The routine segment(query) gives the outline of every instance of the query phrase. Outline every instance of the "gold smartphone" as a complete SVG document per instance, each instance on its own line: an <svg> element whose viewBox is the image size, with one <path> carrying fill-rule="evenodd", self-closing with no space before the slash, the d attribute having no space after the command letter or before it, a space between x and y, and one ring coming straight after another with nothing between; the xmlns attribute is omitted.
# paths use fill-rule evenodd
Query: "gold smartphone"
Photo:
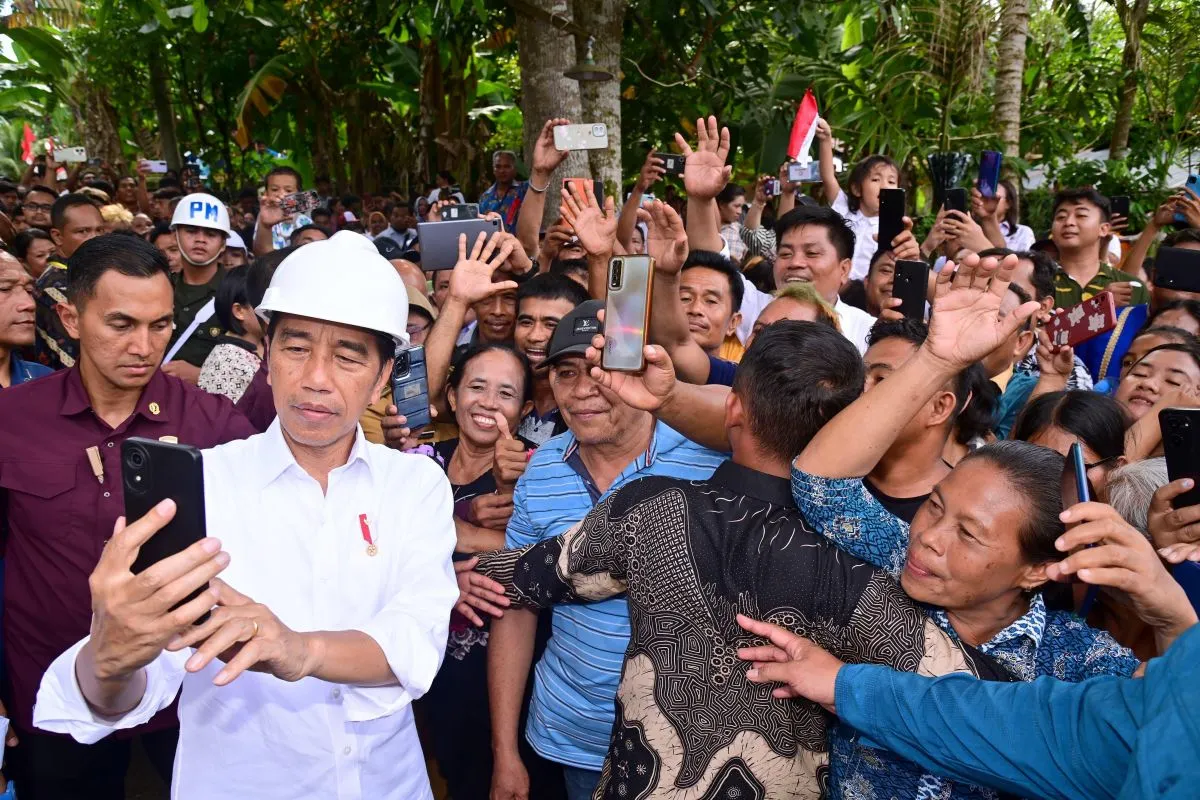
<svg viewBox="0 0 1200 800"><path fill-rule="evenodd" d="M604 327L605 335L605 347L602 357L602 367L607 370L637 372L644 368L643 349L647 342L648 325L650 312L654 269L654 258L644 255L613 256L609 264L607 279L607 295Z"/></svg>

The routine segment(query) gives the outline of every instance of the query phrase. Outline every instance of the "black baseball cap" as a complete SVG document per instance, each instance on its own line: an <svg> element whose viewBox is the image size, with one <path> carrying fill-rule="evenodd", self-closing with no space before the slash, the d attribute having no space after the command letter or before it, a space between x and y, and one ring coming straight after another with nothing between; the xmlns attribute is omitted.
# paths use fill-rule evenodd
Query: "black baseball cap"
<svg viewBox="0 0 1200 800"><path fill-rule="evenodd" d="M603 326L596 314L605 307L602 300L589 300L579 305L561 319L552 336L547 348L546 363L551 363L560 358L570 355L584 355L594 336L603 333Z"/></svg>
<svg viewBox="0 0 1200 800"><path fill-rule="evenodd" d="M380 255L389 260L398 259L403 257L404 250L401 246L389 237L381 236L374 240L374 244Z"/></svg>

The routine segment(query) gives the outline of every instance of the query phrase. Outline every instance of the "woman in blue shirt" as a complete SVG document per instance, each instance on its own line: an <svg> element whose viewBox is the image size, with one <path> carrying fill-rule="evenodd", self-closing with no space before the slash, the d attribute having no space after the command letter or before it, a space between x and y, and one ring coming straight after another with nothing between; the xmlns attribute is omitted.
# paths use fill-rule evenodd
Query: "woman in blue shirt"
<svg viewBox="0 0 1200 800"><path fill-rule="evenodd" d="M998 270L995 259L972 259L955 273L943 272L938 279L938 293L927 341L906 364L828 423L794 462L792 491L804 516L822 534L855 555L893 573L910 596L926 605L933 623L1005 665L1018 679L1029 681L1045 674L1075 682L1099 675L1131 675L1138 667L1137 659L1105 632L1092 629L1075 615L1047 610L1039 588L1051 578L1050 566L1063 558L1055 543L1063 533L1060 486L1063 458L1052 450L1022 442L1001 442L969 454L936 488L909 525L889 514L863 487L862 479L892 444L901 429L943 383L993 349L1036 309L1032 302L1001 318L998 311L1016 259L1008 258ZM990 789L951 785L893 754L865 746L852 728L840 727L831 737L832 794L836 797L996 797Z"/></svg>

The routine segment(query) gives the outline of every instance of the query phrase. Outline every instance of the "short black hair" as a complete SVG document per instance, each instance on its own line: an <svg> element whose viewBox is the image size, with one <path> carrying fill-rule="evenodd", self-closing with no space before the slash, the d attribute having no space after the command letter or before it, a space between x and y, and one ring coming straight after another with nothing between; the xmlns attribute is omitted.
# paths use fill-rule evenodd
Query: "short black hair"
<svg viewBox="0 0 1200 800"><path fill-rule="evenodd" d="M589 299L587 292L579 283L561 274L541 273L524 282L518 287L516 298L518 313L522 302L527 299L541 299L552 300L561 299L569 301L573 306L578 306Z"/></svg>
<svg viewBox="0 0 1200 800"><path fill-rule="evenodd" d="M0 194L19 193L19 189L18 185L6 180L0 180Z"/></svg>
<svg viewBox="0 0 1200 800"><path fill-rule="evenodd" d="M1062 511L1061 477L1065 461L1064 457L1052 449L1020 441L999 441L970 452L959 465L979 460L986 461L1001 471L1015 493L1027 502L1029 518L1018 532L1018 543L1026 563L1035 564L1061 560L1063 555L1054 544L1064 531L1064 526L1059 517Z"/></svg>
<svg viewBox="0 0 1200 800"><path fill-rule="evenodd" d="M352 194L346 194L341 199L342 205L348 209L355 205L361 204L361 199L359 196Z"/></svg>
<svg viewBox="0 0 1200 800"><path fill-rule="evenodd" d="M1016 253L1018 260L1028 260L1034 265L1031 279L1036 295L1035 299L1039 301L1055 296L1055 277L1059 268L1054 260L1044 252L1036 251L1021 251Z"/></svg>
<svg viewBox="0 0 1200 800"><path fill-rule="evenodd" d="M1200 228L1188 228L1176 231L1166 236L1161 246L1175 247L1183 243L1193 243L1200 244Z"/></svg>
<svg viewBox="0 0 1200 800"><path fill-rule="evenodd" d="M1156 320L1164 313L1169 311L1180 310L1184 312L1200 325L1200 301L1192 299L1179 299L1167 303L1154 311L1147 323L1147 327L1153 327Z"/></svg>
<svg viewBox="0 0 1200 800"><path fill-rule="evenodd" d="M217 288L214 299L214 313L223 330L240 335L245 335L246 331L243 325L233 313L233 304L246 306L250 305L248 298L248 269L235 269L226 273Z"/></svg>
<svg viewBox="0 0 1200 800"><path fill-rule="evenodd" d="M174 235L174 232L169 222L156 222L153 227L148 238L149 243L155 243L159 237L166 235Z"/></svg>
<svg viewBox="0 0 1200 800"><path fill-rule="evenodd" d="M928 336L928 325L922 321L906 317L898 320L878 320L868 333L867 340L868 348L888 339L902 339L917 348L921 348ZM970 371L977 366L982 374L982 367L978 364L974 364L956 375L954 384L955 410L949 421L954 422L968 405L975 390L973 377Z"/></svg>
<svg viewBox="0 0 1200 800"><path fill-rule="evenodd" d="M802 451L825 423L855 400L861 394L864 383L863 361L856 348L838 331L824 324L787 320L781 320L761 330L739 364L732 387L745 406L750 435L764 452L790 461Z"/></svg>
<svg viewBox="0 0 1200 800"><path fill-rule="evenodd" d="M258 193L256 188L250 186L246 186L239 191L237 197L238 200L249 198L256 200L258 200Z"/></svg>
<svg viewBox="0 0 1200 800"><path fill-rule="evenodd" d="M1111 204L1108 198L1100 193L1093 187L1088 187L1069 188L1061 190L1055 194L1053 202L1051 215L1053 217L1061 206L1069 203L1073 204L1088 203L1096 206L1101 210L1103 221L1109 221L1111 217Z"/></svg>
<svg viewBox="0 0 1200 800"><path fill-rule="evenodd" d="M516 360L521 370L523 377L521 404L532 400L534 380L532 368L526 356L511 345L506 343L477 343L472 345L460 356L456 360L447 378L446 389L447 395L450 389L458 390L465 372L466 365L476 358L490 352L502 352L508 354Z"/></svg>
<svg viewBox="0 0 1200 800"><path fill-rule="evenodd" d="M17 258L24 261L27 256L32 243L37 240L53 241L49 234L43 230L35 228L30 228L16 235L13 244L13 251Z"/></svg>
<svg viewBox="0 0 1200 800"><path fill-rule="evenodd" d="M52 228L61 230L66 223L66 215L69 208L88 206L100 212L95 202L89 196L79 193L69 193L58 198L54 203L51 210L51 222Z"/></svg>
<svg viewBox="0 0 1200 800"><path fill-rule="evenodd" d="M740 272L736 269L729 259L717 252L704 250L691 250L688 255L679 273L697 267L702 267L722 273L729 281L733 312L739 312L743 302L745 291Z"/></svg>
<svg viewBox="0 0 1200 800"><path fill-rule="evenodd" d="M855 246L855 235L841 215L830 207L820 206L798 206L778 220L775 227L777 242L781 243L784 236L794 229L807 225L816 225L825 228L840 260L853 258Z"/></svg>
<svg viewBox="0 0 1200 800"><path fill-rule="evenodd" d="M372 336L380 362L380 373L386 367L389 361L395 357L396 349L395 340L389 335L383 332L367 330ZM270 317L266 333L269 340L272 344L276 340L275 333L282 319L290 315L283 313L273 313Z"/></svg>
<svg viewBox="0 0 1200 800"><path fill-rule="evenodd" d="M875 154L867 157L858 162L852 170L849 177L847 188L851 188L857 185L861 193L862 184L869 176L872 169L879 165L884 165L896 170L898 177L900 173L898 165L888 156L880 154ZM846 195L847 208L852 212L859 209L861 202L861 197L855 196L853 192L847 190Z"/></svg>
<svg viewBox="0 0 1200 800"><path fill-rule="evenodd" d="M314 209L309 216L314 219L319 216L323 216L332 218L332 212L327 206L321 206Z"/></svg>
<svg viewBox="0 0 1200 800"><path fill-rule="evenodd" d="M977 362L960 372L956 380L955 392L959 407L955 416L954 433L955 440L960 444L965 445L976 439L986 439L993 430L995 414L1000 394L998 387L991 381L982 365Z"/></svg>
<svg viewBox="0 0 1200 800"><path fill-rule="evenodd" d="M108 235L96 236L84 242L69 258L67 264L68 280L67 295L71 302L80 305L94 295L97 283L106 272L115 271L125 276L141 278L152 278L159 274L169 281L170 277L169 264L166 258L153 244L137 237Z"/></svg>
<svg viewBox="0 0 1200 800"><path fill-rule="evenodd" d="M299 236L304 233L311 230L316 230L322 233L327 239L332 236L331 232L323 226L312 223L300 227L294 230L289 237L289 243L294 244Z"/></svg>
<svg viewBox="0 0 1200 800"><path fill-rule="evenodd" d="M115 190L113 186L109 181L101 179L94 179L86 183L87 188L93 188L102 191L110 198L114 197Z"/></svg>
<svg viewBox="0 0 1200 800"><path fill-rule="evenodd" d="M302 177L299 171L292 167L286 166L279 166L270 170L264 178L263 185L264 187L268 186L271 178L279 176L289 176L295 179L298 188L302 187Z"/></svg>
<svg viewBox="0 0 1200 800"><path fill-rule="evenodd" d="M582 274L586 277L589 273L589 266L587 260L583 258L577 258L573 259L555 259L550 266L550 274L568 275L573 274Z"/></svg>
<svg viewBox="0 0 1200 800"><path fill-rule="evenodd" d="M1117 458L1125 453L1125 433L1130 421L1121 404L1111 396L1096 392L1079 390L1052 392L1038 396L1028 403L1017 419L1011 434L1012 439L1027 441L1049 428L1058 428L1074 436L1104 460Z"/></svg>
<svg viewBox="0 0 1200 800"><path fill-rule="evenodd" d="M36 192L40 192L49 195L53 198L57 199L59 195L57 191L47 186L40 184L29 187L25 195L26 201L30 195Z"/></svg>
<svg viewBox="0 0 1200 800"><path fill-rule="evenodd" d="M746 195L746 190L742 187L733 183L729 183L724 187L716 197L716 201L718 205L723 205L733 201L737 197Z"/></svg>
<svg viewBox="0 0 1200 800"><path fill-rule="evenodd" d="M169 200L183 196L180 189L170 185L165 186L161 186L153 193L152 198L156 200Z"/></svg>

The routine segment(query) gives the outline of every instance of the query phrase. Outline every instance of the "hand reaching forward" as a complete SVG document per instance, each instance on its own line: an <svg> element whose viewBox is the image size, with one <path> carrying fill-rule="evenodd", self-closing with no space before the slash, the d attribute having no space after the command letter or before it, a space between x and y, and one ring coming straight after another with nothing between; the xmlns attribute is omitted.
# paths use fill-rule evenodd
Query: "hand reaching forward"
<svg viewBox="0 0 1200 800"><path fill-rule="evenodd" d="M585 251L592 256L607 256L612 253L616 241L617 219L615 212L615 203L613 197L605 197L603 210L598 206L594 197L588 192L581 191L577 184L572 184L569 191L566 187L562 191L561 216L574 230Z"/></svg>
<svg viewBox="0 0 1200 800"><path fill-rule="evenodd" d="M972 252L958 266L949 261L937 276L936 293L928 336L922 348L929 356L942 363L947 370L956 373L990 353L1010 338L1040 307L1036 301L1027 302L1006 316L1000 317L1000 307L1017 264L1015 255L1006 256L1002 262L993 257L982 258Z"/></svg>
<svg viewBox="0 0 1200 800"><path fill-rule="evenodd" d="M570 119L557 118L546 121L538 137L535 141L532 163L532 171L542 177L548 178L551 173L568 157L570 151L558 150L554 143L553 129L558 126L570 124Z"/></svg>
<svg viewBox="0 0 1200 800"><path fill-rule="evenodd" d="M783 684L772 691L773 696L782 699L805 698L818 703L831 712L835 713L835 687L837 675L844 663L811 641L775 624L757 620L738 614L737 621L746 631L769 640L770 644L765 646L739 648L738 655L741 660L753 662L753 666L747 673L747 679L754 683L777 683Z"/></svg>
<svg viewBox="0 0 1200 800"><path fill-rule="evenodd" d="M681 134L676 133L675 138L680 151L686 158L683 178L685 190L692 199L707 200L715 198L728 183L733 167L726 164L730 150L730 138L728 128L719 128L719 134L716 116L710 116L707 120L697 119L697 146L694 151Z"/></svg>
<svg viewBox="0 0 1200 800"><path fill-rule="evenodd" d="M637 211L638 219L646 223L648 227L647 244L647 252L655 261L655 270L667 275L678 275L689 253L687 234L681 217L671 206L659 200L655 200Z"/></svg>
<svg viewBox="0 0 1200 800"><path fill-rule="evenodd" d="M459 234L459 259L451 274L449 291L451 296L468 305L472 305L504 291L517 289L517 284L513 281L492 282L494 273L506 264L514 246L514 239L495 236L488 239L486 233L480 232L468 257L466 235Z"/></svg>

